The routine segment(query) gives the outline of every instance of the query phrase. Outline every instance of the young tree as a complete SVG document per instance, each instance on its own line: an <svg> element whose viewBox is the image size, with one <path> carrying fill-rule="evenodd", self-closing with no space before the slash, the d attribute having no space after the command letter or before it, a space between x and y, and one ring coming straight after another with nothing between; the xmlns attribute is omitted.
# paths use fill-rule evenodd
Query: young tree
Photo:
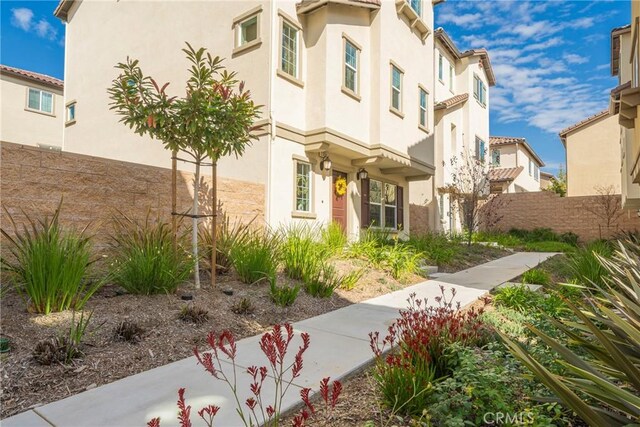
<svg viewBox="0 0 640 427"><path fill-rule="evenodd" d="M599 225L601 239L602 237L602 226L606 227L607 235L603 237L610 237L612 231L616 231L618 226L618 221L623 214L621 195L617 193L612 185L607 186L596 186L595 189L597 194L594 201L584 203L584 209L598 218L601 222Z"/></svg>
<svg viewBox="0 0 640 427"><path fill-rule="evenodd" d="M557 194L562 197L565 197L567 192L567 183L566 174L561 166L559 169L557 176L552 178L547 188L544 189L544 190L553 192Z"/></svg>
<svg viewBox="0 0 640 427"><path fill-rule="evenodd" d="M473 232L477 229L480 217L480 209L482 201L489 195L490 190L490 186L488 178L488 165L483 161L484 156L473 156L468 150L464 150L461 156L461 160L454 156L451 160L452 172L452 177L451 184L441 189L441 193L448 193L455 207L461 214L464 227L467 239L467 244L471 245Z"/></svg>
<svg viewBox="0 0 640 427"><path fill-rule="evenodd" d="M188 43L184 51L190 66L184 97L169 96L166 91L169 82L160 87L152 77L144 75L138 61L127 58L126 62L117 64L120 74L113 82L108 91L111 101L110 108L122 117L120 121L129 126L136 134L152 136L175 154L182 152L190 156L195 166L193 209L191 213L193 230L192 235L193 254L195 261L195 287L200 288L198 257L198 241L200 170L204 161L210 159L212 165L213 183L212 188L214 209L212 213L213 243L211 264L212 286L215 282L216 254L216 211L217 163L220 158L230 155L241 156L248 145L256 138L252 133L259 128L252 124L259 118L261 106L256 105L242 82L236 81L236 73L227 71L219 57L214 57L203 48L196 50Z"/></svg>

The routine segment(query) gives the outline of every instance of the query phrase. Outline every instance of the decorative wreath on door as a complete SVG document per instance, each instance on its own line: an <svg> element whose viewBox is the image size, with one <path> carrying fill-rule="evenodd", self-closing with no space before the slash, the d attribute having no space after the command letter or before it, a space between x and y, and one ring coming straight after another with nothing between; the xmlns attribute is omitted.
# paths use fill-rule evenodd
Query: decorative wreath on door
<svg viewBox="0 0 640 427"><path fill-rule="evenodd" d="M345 195L347 191L347 182L345 178L344 177L341 177L337 178L334 185L335 187L335 194L339 197L340 197Z"/></svg>

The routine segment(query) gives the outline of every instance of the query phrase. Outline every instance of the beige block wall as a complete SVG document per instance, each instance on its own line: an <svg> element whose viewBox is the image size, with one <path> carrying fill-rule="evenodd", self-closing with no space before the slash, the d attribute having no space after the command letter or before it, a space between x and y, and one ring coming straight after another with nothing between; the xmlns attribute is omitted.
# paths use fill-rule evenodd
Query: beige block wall
<svg viewBox="0 0 640 427"><path fill-rule="evenodd" d="M15 143L35 146L39 144L61 147L62 143L65 110L62 90L12 77L5 74L0 74L0 141L10 141ZM28 91L29 87L53 93L54 114L48 114L27 110L27 104Z"/></svg>
<svg viewBox="0 0 640 427"><path fill-rule="evenodd" d="M88 156L48 150L3 142L1 148L2 170L1 185L2 203L19 223L25 221L20 209L37 218L53 212L62 197L64 197L61 218L64 224L81 228L89 224L98 244L105 243L111 230L110 221L117 209L133 217L144 218L148 209L169 221L171 217L171 170ZM256 217L257 223L262 223L265 206L265 185L219 177L217 189L222 208L231 218L247 222ZM180 171L178 175L178 212L185 212L192 207L193 174ZM202 201L201 212L211 214L211 175L204 175L200 196ZM6 229L9 225L6 213L2 211L2 227Z"/></svg>
<svg viewBox="0 0 640 427"><path fill-rule="evenodd" d="M622 231L631 231L640 230L640 220L635 209L621 211L621 215L611 227L607 228L605 220L592 213L592 209L602 213L597 196L567 197L561 197L554 193L546 191L509 194L501 194L481 208L481 217L485 216L494 202L494 209L499 206L501 219L493 229L507 231L513 228L531 230L537 228L549 228L558 233L572 232L577 234L582 241L588 241L600 238L608 238L614 236Z"/></svg>
<svg viewBox="0 0 640 427"><path fill-rule="evenodd" d="M567 178L567 196L584 196L597 194L597 187L613 187L615 193L621 193L621 154L619 146L620 134L620 129L617 116L605 116L605 117L568 134L566 138Z"/></svg>

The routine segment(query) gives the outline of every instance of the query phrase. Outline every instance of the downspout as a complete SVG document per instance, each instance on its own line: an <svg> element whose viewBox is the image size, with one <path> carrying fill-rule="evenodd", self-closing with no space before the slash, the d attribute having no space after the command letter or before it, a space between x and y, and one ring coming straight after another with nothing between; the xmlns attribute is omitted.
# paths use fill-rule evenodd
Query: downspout
<svg viewBox="0 0 640 427"><path fill-rule="evenodd" d="M67 115L66 106L68 97L67 97L68 67L68 51L67 47L69 39L68 38L68 21L65 19L64 24L65 33L64 36L65 43L64 48L64 70L63 77L64 81L63 86L63 108L62 115L63 113L62 128L62 132L61 151L65 151L66 133L66 123Z"/></svg>
<svg viewBox="0 0 640 427"><path fill-rule="evenodd" d="M271 224L271 213L272 205L270 196L272 189L272 179L271 175L272 169L272 146L275 140L276 128L276 124L273 112L273 88L275 84L274 56L276 51L274 48L274 41L276 41L274 33L277 29L278 19L273 1L269 1L270 37L268 67L268 121L269 131L267 135L268 140L267 155L267 176L265 192L265 198L266 202L264 219L267 224Z"/></svg>

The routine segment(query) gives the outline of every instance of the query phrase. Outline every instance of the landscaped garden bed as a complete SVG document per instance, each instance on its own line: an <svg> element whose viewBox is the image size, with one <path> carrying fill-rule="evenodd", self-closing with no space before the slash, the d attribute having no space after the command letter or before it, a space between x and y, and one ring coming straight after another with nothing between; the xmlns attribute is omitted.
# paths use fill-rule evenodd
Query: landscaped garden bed
<svg viewBox="0 0 640 427"><path fill-rule="evenodd" d="M33 222L37 232L20 244L35 251L18 252L21 262L12 262L3 285L1 306L2 336L10 340L10 351L1 355L3 392L1 417L5 418L34 406L57 400L109 382L190 356L195 345L204 343L209 330L230 330L238 339L262 333L276 323L293 322L315 316L423 281L424 277L417 275L419 265L439 264L444 271L455 271L501 257L509 252L477 245L468 246L437 235L418 236L403 244L386 233L366 232L358 242L349 243L335 226L328 229L293 227L273 233L255 227L223 221L218 234L219 272L215 289L205 286L197 290L193 283L181 281L188 275L189 255L181 249L174 255L168 224L149 218L140 222L116 216L111 248L104 253L93 253L90 239L71 233L58 223L57 216L42 223ZM67 274L58 284L70 297L61 299L38 285L39 281L25 272L32 270L47 276L55 271ZM38 243L48 242L48 259L35 257ZM207 242L205 237L202 244L203 261L208 259ZM19 287L7 292L7 281ZM56 254L66 253L66 257L56 258ZM94 259L101 260L99 265L90 262Z"/></svg>

